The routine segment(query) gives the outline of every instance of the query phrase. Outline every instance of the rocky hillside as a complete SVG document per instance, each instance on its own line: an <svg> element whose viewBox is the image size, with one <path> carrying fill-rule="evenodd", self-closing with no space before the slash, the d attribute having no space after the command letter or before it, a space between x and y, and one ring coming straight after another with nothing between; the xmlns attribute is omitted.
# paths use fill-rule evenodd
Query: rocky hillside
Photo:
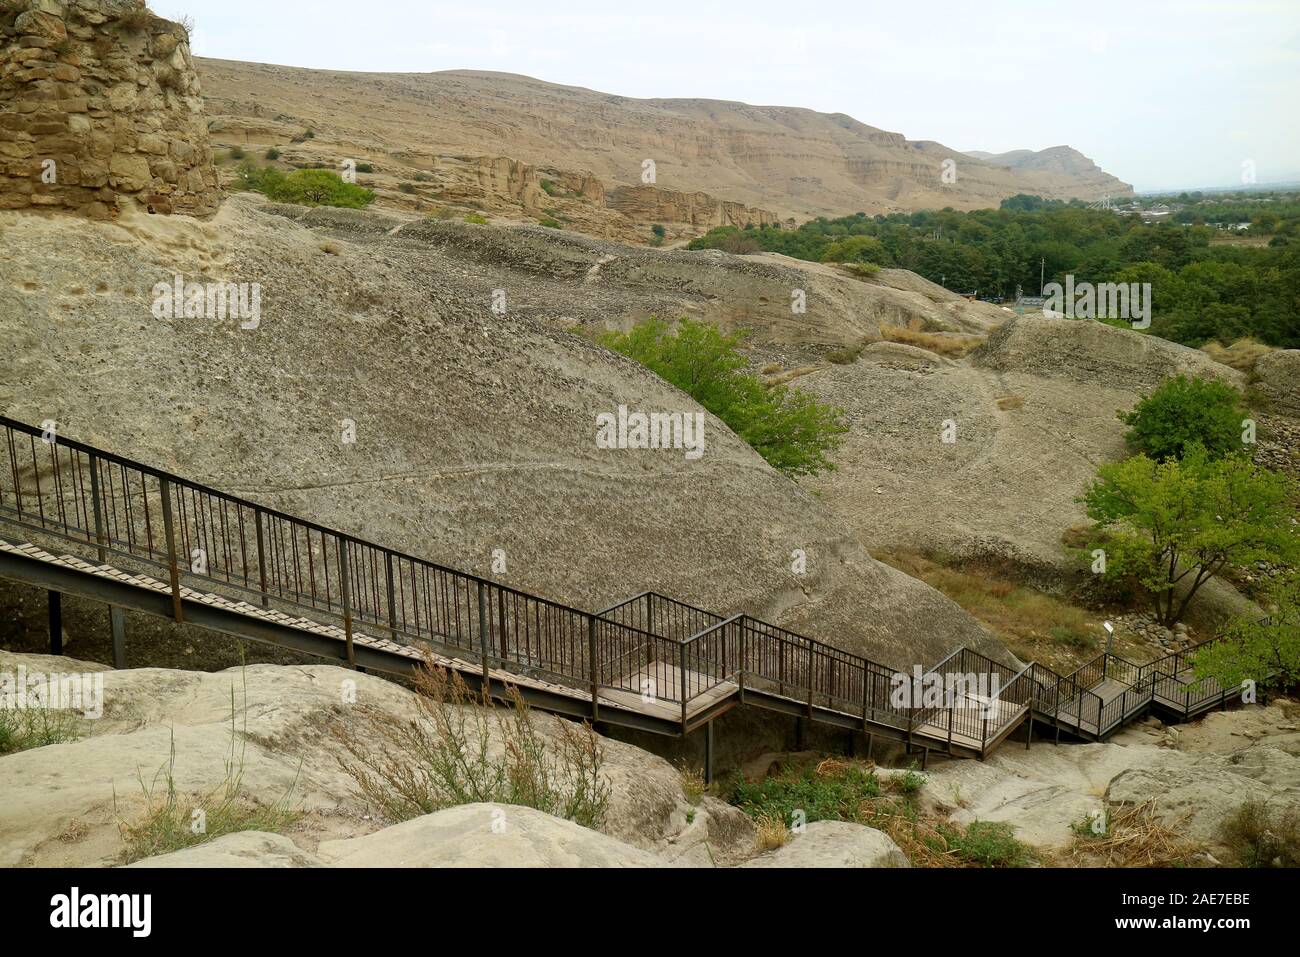
<svg viewBox="0 0 1300 957"><path fill-rule="evenodd" d="M650 588L726 613L743 610L900 666L937 660L961 642L998 652L999 647L972 618L931 588L875 561L829 507L769 466L717 419L706 420L706 452L695 462L674 451L599 449L595 441L596 415L624 406L651 411L690 411L699 407L637 364L562 329L585 316L623 323L650 313L754 320L797 348L814 351L876 332L875 313L903 308L911 295L822 271L733 257L625 247L551 231L394 220L372 212L279 208L244 194L230 198L212 221L128 213L112 224L7 214L0 218L0 329L8 346L0 358L0 408L26 422L56 419L65 434L411 553L487 576L493 548L508 557L504 582L583 607L600 608ZM151 311L153 286L180 274L191 280L260 283L262 318L254 330L232 320L156 318ZM789 313L790 287L798 284L821 320ZM791 572L793 550L807 553L807 574ZM22 619L38 635L42 620L29 609ZM344 420L355 422L355 443L343 442ZM492 311L500 289L506 313Z"/></svg>
<svg viewBox="0 0 1300 957"><path fill-rule="evenodd" d="M338 163L347 157L374 165L373 180L391 203L410 206L471 200L529 217L550 216L597 234L646 240L650 223L680 226L685 234L718 225L858 212L879 213L951 206L960 210L996 206L1004 197L1025 192L1060 199L1131 195L1132 189L1069 149L1073 162L1063 162L1058 148L1043 152L1041 161L1016 165L976 158L931 141L912 141L841 114L704 99L632 99L510 74L462 70L423 74L351 73L205 59L198 61L215 144L263 150L274 145L288 161ZM644 185L643 162L654 161L654 184ZM947 161L955 165L955 182L940 179ZM399 181L409 181L411 192L399 191ZM294 144L309 129L314 137Z"/></svg>
<svg viewBox="0 0 1300 957"><path fill-rule="evenodd" d="M990 164L1007 168L1026 175L1040 174L1049 176L1069 178L1087 186L1089 190L1086 199L1112 195L1130 195L1132 190L1125 184L1119 183L1087 157L1071 147L1062 145L1038 151L1026 150L1016 150L998 154L993 154L980 151L967 151L966 155Z"/></svg>

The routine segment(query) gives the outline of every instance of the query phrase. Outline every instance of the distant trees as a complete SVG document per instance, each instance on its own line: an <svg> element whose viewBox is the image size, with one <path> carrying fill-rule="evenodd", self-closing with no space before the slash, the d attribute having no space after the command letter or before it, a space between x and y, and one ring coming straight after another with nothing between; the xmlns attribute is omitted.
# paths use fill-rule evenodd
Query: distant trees
<svg viewBox="0 0 1300 957"><path fill-rule="evenodd" d="M811 394L782 385L769 385L748 370L748 362L740 351L742 335L726 335L710 324L682 318L675 329L653 317L635 325L628 333L604 333L597 338L606 347L635 359L673 385L685 391L755 449L772 466L790 475L814 474L835 468L828 455L839 445L847 428L840 411L816 400Z"/></svg>
<svg viewBox="0 0 1300 957"><path fill-rule="evenodd" d="M953 289L1011 296L1017 286L1036 293L1042 275L1059 282L1066 273L1088 282L1151 282L1154 302L1152 333L1195 347L1214 339L1225 342L1248 336L1275 347L1300 348L1300 242L1286 242L1261 246L1222 245L1214 241L1224 234L1212 226L1190 224L1250 222L1273 230L1277 237L1300 236L1300 196L1289 194L1272 196L1266 211L1259 208L1262 198L1232 197L1213 202L1189 193L1181 222L1145 223L1138 218L1024 195L1003 200L1001 208L970 211L936 210L873 216L862 213L836 218L817 217L793 229L720 227L690 242L689 249L715 248L744 253L767 250L811 261L869 261L882 266L909 269Z"/></svg>
<svg viewBox="0 0 1300 957"><path fill-rule="evenodd" d="M879 264L889 258L882 241L873 237L860 235L847 237L830 244L822 254L821 261L831 263L870 263Z"/></svg>

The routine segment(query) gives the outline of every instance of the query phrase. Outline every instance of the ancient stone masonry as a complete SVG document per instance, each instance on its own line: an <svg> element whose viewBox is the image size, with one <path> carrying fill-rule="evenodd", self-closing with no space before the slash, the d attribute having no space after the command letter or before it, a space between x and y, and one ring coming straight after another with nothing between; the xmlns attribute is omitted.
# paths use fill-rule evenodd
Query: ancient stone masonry
<svg viewBox="0 0 1300 957"><path fill-rule="evenodd" d="M139 0L0 0L0 209L71 209L95 218L111 218L131 202L159 213L210 214L221 200L197 76L193 70L186 28L151 14Z"/></svg>

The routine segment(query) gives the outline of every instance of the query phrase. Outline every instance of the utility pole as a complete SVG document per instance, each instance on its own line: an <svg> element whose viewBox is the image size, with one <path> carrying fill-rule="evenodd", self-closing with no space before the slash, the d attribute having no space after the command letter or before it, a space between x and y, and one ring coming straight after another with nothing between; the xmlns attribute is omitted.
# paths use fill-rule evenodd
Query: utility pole
<svg viewBox="0 0 1300 957"><path fill-rule="evenodd" d="M1040 259L1040 296L1044 295L1045 282L1044 284L1045 276L1045 257Z"/></svg>

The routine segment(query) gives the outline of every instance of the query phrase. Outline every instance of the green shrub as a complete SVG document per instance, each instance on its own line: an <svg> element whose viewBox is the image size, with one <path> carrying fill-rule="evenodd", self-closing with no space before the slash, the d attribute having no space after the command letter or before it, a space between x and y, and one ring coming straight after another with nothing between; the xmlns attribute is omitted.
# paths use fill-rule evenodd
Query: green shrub
<svg viewBox="0 0 1300 957"><path fill-rule="evenodd" d="M626 333L605 333L597 337L601 344L637 360L670 383L683 390L729 426L775 468L792 475L814 474L835 468L827 456L838 447L848 429L839 410L816 400L810 393L780 385L767 386L760 376L747 371L747 362L740 351L741 335L725 335L710 324L682 318L675 332L653 316Z"/></svg>
<svg viewBox="0 0 1300 957"><path fill-rule="evenodd" d="M1254 615L1243 616L1230 623L1219 640L1200 648L1194 656L1194 671L1198 679L1214 678L1225 689L1241 688L1244 682L1251 681L1259 688L1290 689L1300 685L1300 577L1293 575L1272 581L1265 592L1266 604L1272 607L1269 616L1261 621Z"/></svg>
<svg viewBox="0 0 1300 957"><path fill-rule="evenodd" d="M373 173L374 169L373 164L366 162L360 162L362 163L357 163L355 168L356 172L367 173Z"/></svg>
<svg viewBox="0 0 1300 957"><path fill-rule="evenodd" d="M1231 386L1217 380L1195 378L1180 374L1165 381L1128 413L1119 413L1119 419L1131 427L1125 438L1132 449L1158 461L1184 456L1188 444L1199 442L1214 459L1243 449L1242 422L1246 412L1242 395Z"/></svg>
<svg viewBox="0 0 1300 957"><path fill-rule="evenodd" d="M983 867L1021 867L1031 863L1032 855L1029 848L1015 838L1013 826L1005 822L974 821L963 829L953 825L941 825L938 830L949 850L964 862Z"/></svg>
<svg viewBox="0 0 1300 957"><path fill-rule="evenodd" d="M539 220L539 224L544 227L553 228L561 228L561 223L554 218L546 217Z"/></svg>
<svg viewBox="0 0 1300 957"><path fill-rule="evenodd" d="M666 232L665 227L660 224L654 224L651 228L652 233L657 239L662 240L665 238Z"/></svg>
<svg viewBox="0 0 1300 957"><path fill-rule="evenodd" d="M1270 808L1262 801L1248 801L1220 827L1224 843L1235 855L1240 866L1256 868L1277 867L1300 867L1300 810L1295 807Z"/></svg>
<svg viewBox="0 0 1300 957"><path fill-rule="evenodd" d="M856 262L838 263L841 268L860 278L867 279L875 277L880 271L882 267L876 263Z"/></svg>
<svg viewBox="0 0 1300 957"><path fill-rule="evenodd" d="M464 221L467 223L479 225L484 225L489 221L481 215L472 213L464 215Z"/></svg>
<svg viewBox="0 0 1300 957"><path fill-rule="evenodd" d="M265 151L265 160L272 161L279 159L282 153L275 147L271 147Z"/></svg>
<svg viewBox="0 0 1300 957"><path fill-rule="evenodd" d="M238 188L261 192L277 202L293 203L309 206L329 206L349 208L362 208L374 200L375 195L372 190L344 182L337 173L327 170L297 170L286 175L275 169L258 167L249 161L241 166L236 184Z"/></svg>
<svg viewBox="0 0 1300 957"><path fill-rule="evenodd" d="M559 190L555 183L549 179L543 178L540 182L540 188L550 196L555 196L559 191Z"/></svg>
<svg viewBox="0 0 1300 957"><path fill-rule="evenodd" d="M240 160L244 159L247 155L245 150L237 145L230 148L228 154L231 159Z"/></svg>
<svg viewBox="0 0 1300 957"><path fill-rule="evenodd" d="M779 818L787 827L795 823L795 812L800 812L805 823L821 820L832 820L869 823L876 818L876 809L871 800L881 796L880 784L873 769L857 763L834 762L829 768L823 765L768 778L754 784L737 778L732 784L730 801L756 820L771 817Z"/></svg>

